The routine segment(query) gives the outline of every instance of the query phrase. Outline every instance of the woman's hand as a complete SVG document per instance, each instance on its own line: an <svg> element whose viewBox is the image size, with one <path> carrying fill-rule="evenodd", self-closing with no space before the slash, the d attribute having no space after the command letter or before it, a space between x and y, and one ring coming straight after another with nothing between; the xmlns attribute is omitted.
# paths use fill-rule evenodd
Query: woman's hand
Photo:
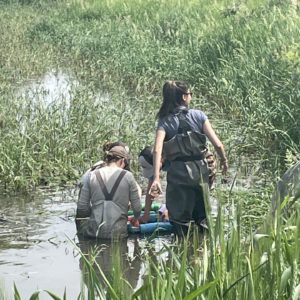
<svg viewBox="0 0 300 300"><path fill-rule="evenodd" d="M225 153L224 147L222 143L216 134L209 121L210 120L206 120L203 125L203 131L206 135L210 141L213 145L221 160L220 159L220 164L222 168L222 174L225 175L226 175L228 168L228 164L227 159Z"/></svg>
<svg viewBox="0 0 300 300"><path fill-rule="evenodd" d="M140 224L144 224L148 223L149 219L149 213L148 215L144 214L143 216L139 218L139 222Z"/></svg>
<svg viewBox="0 0 300 300"><path fill-rule="evenodd" d="M139 227L140 223L139 225L139 220L138 220L134 218L133 217L130 221L130 224L134 227Z"/></svg>
<svg viewBox="0 0 300 300"><path fill-rule="evenodd" d="M159 180L154 180L150 188L149 193L152 197L157 198L161 193L162 195L162 190L161 185Z"/></svg>
<svg viewBox="0 0 300 300"><path fill-rule="evenodd" d="M227 159L223 159L225 160L221 160L220 162L222 169L222 175L226 175L227 173L228 167L228 163Z"/></svg>

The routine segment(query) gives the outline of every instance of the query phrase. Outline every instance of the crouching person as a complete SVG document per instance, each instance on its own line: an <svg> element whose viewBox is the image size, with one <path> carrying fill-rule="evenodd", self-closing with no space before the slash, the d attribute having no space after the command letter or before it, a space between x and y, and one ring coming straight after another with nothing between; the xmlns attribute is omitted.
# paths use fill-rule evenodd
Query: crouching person
<svg viewBox="0 0 300 300"><path fill-rule="evenodd" d="M130 157L128 152L124 146L114 146L106 152L103 166L89 172L85 177L84 175L77 205L76 222L77 232L80 237L90 238L111 239L119 239L127 237L127 231L128 209L130 203L136 220L139 218L141 210L141 190L136 181L132 173L127 170Z"/></svg>

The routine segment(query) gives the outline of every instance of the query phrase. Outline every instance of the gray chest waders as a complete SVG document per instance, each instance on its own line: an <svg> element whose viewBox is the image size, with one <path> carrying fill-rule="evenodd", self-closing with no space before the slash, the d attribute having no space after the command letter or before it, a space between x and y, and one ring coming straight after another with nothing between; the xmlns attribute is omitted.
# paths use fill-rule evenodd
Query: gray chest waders
<svg viewBox="0 0 300 300"><path fill-rule="evenodd" d="M122 225L121 219L122 215L122 210L113 200L114 195L122 179L126 173L126 171L122 170L115 182L110 193L107 189L102 177L99 169L95 171L98 182L102 191L104 195L105 199L95 202L92 208L92 213L90 225L91 226L90 230L94 236L101 238L113 238L116 233L120 232L120 224Z"/></svg>

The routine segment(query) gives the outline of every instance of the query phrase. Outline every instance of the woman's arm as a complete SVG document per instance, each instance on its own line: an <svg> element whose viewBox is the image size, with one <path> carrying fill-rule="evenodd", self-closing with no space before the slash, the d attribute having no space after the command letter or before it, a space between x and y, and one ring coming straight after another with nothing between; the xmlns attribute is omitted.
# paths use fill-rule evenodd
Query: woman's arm
<svg viewBox="0 0 300 300"><path fill-rule="evenodd" d="M149 220L151 207L153 199L154 199L152 195L150 195L150 190L153 181L150 179L149 179L147 188L145 198L145 203L144 212L143 216L139 219L140 221L140 223L147 223Z"/></svg>
<svg viewBox="0 0 300 300"><path fill-rule="evenodd" d="M222 143L216 134L209 121L210 120L206 120L203 125L203 131L213 145L220 158L220 163L222 167L222 172L225 176L228 168L228 163L225 152L224 147Z"/></svg>
<svg viewBox="0 0 300 300"><path fill-rule="evenodd" d="M142 210L141 201L141 189L139 185L137 183L132 174L133 173L128 172L128 174L130 174L129 180L130 182L130 199L131 207L133 211L134 216L131 220L130 222L132 226L137 227L139 226L139 218Z"/></svg>
<svg viewBox="0 0 300 300"><path fill-rule="evenodd" d="M163 129L158 129L156 133L155 144L154 143L153 155L153 159L154 175L153 182L150 189L150 193L153 197L157 197L162 191L162 189L160 183L160 171L162 155L163 144L166 133Z"/></svg>

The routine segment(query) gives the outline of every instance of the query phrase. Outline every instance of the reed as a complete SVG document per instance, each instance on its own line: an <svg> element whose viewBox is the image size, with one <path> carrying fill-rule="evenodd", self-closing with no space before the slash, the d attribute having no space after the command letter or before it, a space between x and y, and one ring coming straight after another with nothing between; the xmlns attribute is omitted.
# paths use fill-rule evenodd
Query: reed
<svg viewBox="0 0 300 300"><path fill-rule="evenodd" d="M208 112L221 120L220 130L223 140L232 146L232 155L250 155L259 156L266 169L277 170L287 156L299 154L299 87L299 11L287 1L241 1L235 4L229 1L157 1L121 0L101 1L28 1L6 1L0 4L0 27L4 29L0 39L1 70L0 79L0 101L2 109L0 113L1 142L0 151L1 185L9 189L30 189L42 182L52 184L71 182L93 162L99 159L99 146L108 139L122 139L131 146L134 157L144 145L153 143L155 116L161 101L161 86L166 79L182 78L189 81L194 88L196 97L193 103L195 107L209 108ZM33 99L27 96L20 98L18 90L54 70L56 72L62 71L74 77L78 83L71 88L71 99L62 99L61 103L54 103L50 106L42 104L45 99L45 91L39 91ZM133 165L136 173L137 167L135 159Z"/></svg>
<svg viewBox="0 0 300 300"><path fill-rule="evenodd" d="M209 231L201 235L196 228L191 228L189 238L164 244L160 250L154 249L151 241L137 254L144 263L141 285L134 289L127 280L120 259L121 255L116 246L113 252L112 266L110 274L105 273L97 259L100 249L96 247L84 253L77 249L81 254L83 278L85 287L77 299L184 299L188 300L195 299L299 299L300 280L299 263L300 255L299 242L300 234L299 203L295 202L295 206L288 216L284 217L280 213L288 201L293 199L288 199L280 205L274 215L264 214L265 224L258 229L249 233L243 229L248 225L241 221L245 213L234 200L223 197L224 203L219 206L217 218L208 217ZM230 214L224 214L224 205L231 203L232 207ZM61 298L52 294L47 292L53 299L65 299L65 295ZM31 299L35 299L41 291L36 291ZM20 296L15 286L15 300ZM206 200L206 205L209 210L209 204Z"/></svg>

